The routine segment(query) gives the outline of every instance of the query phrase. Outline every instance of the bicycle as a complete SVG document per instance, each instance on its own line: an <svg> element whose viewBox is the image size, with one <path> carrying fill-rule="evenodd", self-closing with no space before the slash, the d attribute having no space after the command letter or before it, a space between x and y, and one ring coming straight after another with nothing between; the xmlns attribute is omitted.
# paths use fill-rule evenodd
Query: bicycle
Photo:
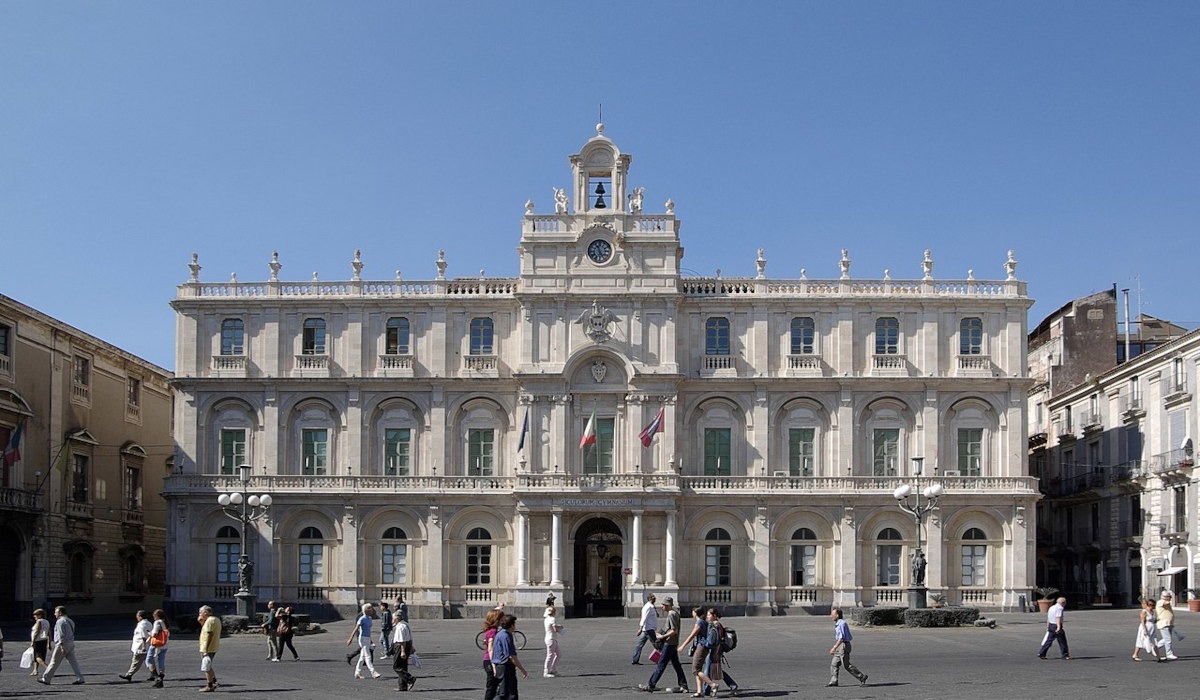
<svg viewBox="0 0 1200 700"><path fill-rule="evenodd" d="M511 630L515 647L519 651L526 649L527 638L525 634L519 630ZM478 649L485 650L484 637L486 630L482 630L476 635L475 642Z"/></svg>

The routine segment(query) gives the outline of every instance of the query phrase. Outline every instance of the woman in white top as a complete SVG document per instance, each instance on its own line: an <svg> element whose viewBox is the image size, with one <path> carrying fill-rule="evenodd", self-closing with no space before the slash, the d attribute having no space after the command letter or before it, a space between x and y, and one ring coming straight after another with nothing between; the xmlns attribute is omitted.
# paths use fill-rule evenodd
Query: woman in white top
<svg viewBox="0 0 1200 700"><path fill-rule="evenodd" d="M547 649L543 677L549 678L557 675L557 669L560 656L559 652L558 633L563 629L557 622L555 605L550 605L545 609L543 622L545 631L544 641Z"/></svg>
<svg viewBox="0 0 1200 700"><path fill-rule="evenodd" d="M34 652L34 658L33 669L29 675L34 676L38 675L39 664L44 668L47 664L46 658L50 633L50 625L45 616L45 610L38 608L33 613L34 621L31 631L30 639Z"/></svg>

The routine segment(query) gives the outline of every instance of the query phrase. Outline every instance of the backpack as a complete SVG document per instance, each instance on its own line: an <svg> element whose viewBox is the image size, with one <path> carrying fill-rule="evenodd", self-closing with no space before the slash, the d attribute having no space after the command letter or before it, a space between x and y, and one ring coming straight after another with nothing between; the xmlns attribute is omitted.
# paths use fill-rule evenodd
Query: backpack
<svg viewBox="0 0 1200 700"><path fill-rule="evenodd" d="M723 628L724 632L720 640L721 653L726 653L735 649L737 645L737 634L735 630L730 628Z"/></svg>

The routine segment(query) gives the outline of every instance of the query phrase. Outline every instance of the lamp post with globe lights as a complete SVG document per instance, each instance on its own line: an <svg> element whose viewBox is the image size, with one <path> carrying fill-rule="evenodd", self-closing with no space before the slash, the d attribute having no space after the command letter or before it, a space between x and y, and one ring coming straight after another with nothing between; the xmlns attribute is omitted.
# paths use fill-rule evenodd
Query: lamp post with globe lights
<svg viewBox="0 0 1200 700"><path fill-rule="evenodd" d="M922 548L922 521L936 506L943 489L940 483L933 483L921 490L921 481L923 457L912 457L914 485L903 484L896 489L893 494L902 510L914 516L916 528L916 548L912 555L910 562L912 576L909 588L909 607L914 609L927 607L927 589L925 585L926 560ZM922 494L926 500L922 503ZM910 496L913 500L909 502Z"/></svg>
<svg viewBox="0 0 1200 700"><path fill-rule="evenodd" d="M237 614L249 618L254 615L256 600L252 589L253 583L253 565L247 554L247 537L249 525L265 516L272 501L270 494L254 495L246 493L251 473L251 466L243 464L237 467L238 477L243 490L219 494L217 500L225 515L240 523L240 546L238 564L239 588L235 595Z"/></svg>

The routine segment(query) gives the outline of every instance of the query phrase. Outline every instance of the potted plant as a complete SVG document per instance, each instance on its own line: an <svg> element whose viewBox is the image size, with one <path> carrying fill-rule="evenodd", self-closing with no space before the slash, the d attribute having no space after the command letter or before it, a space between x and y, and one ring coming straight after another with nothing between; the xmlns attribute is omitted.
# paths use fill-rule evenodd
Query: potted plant
<svg viewBox="0 0 1200 700"><path fill-rule="evenodd" d="M944 606L946 601L946 594L942 592L933 592L929 594L929 599L931 602L931 607L936 608L940 608Z"/></svg>
<svg viewBox="0 0 1200 700"><path fill-rule="evenodd" d="M1188 596L1187 600L1188 610L1192 612L1200 612L1200 588L1189 588L1185 590Z"/></svg>
<svg viewBox="0 0 1200 700"><path fill-rule="evenodd" d="M1060 590L1054 587L1044 586L1046 587L1038 587L1034 589L1035 593L1039 596L1038 601L1039 610L1045 614L1053 604Z"/></svg>

